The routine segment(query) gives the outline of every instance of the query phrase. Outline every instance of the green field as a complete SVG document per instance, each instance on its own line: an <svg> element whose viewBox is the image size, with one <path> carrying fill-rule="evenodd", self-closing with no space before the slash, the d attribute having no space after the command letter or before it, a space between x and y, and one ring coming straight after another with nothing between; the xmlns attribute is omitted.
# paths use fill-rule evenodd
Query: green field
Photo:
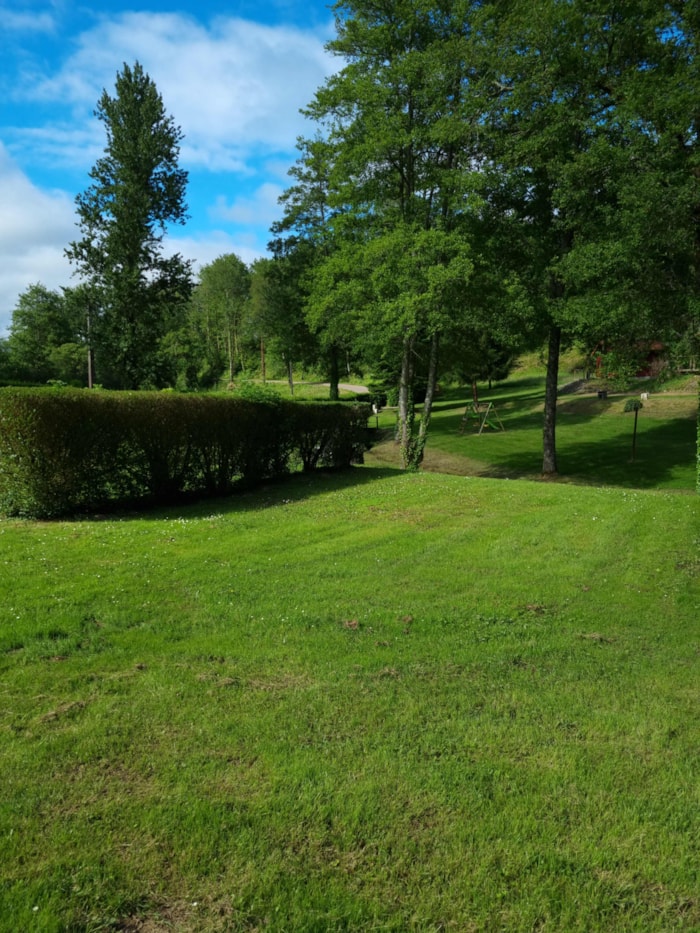
<svg viewBox="0 0 700 933"><path fill-rule="evenodd" d="M298 476L239 497L145 515L125 514L51 523L0 521L0 866L0 929L4 931L527 931L663 931L700 929L699 863L700 499L689 491L693 461L648 466L641 486L658 474L661 489L597 486L580 470L577 484L424 473L408 475L383 465L374 451L365 466L339 475ZM461 450L494 471L537 471L536 426L529 432L536 449L494 453L500 436L459 435L462 406L443 400L430 456L456 462ZM522 393L512 409L502 387L503 439L527 434ZM619 448L603 432L609 410L580 422L581 433L599 424L606 458ZM621 445L616 475L623 484L630 466Z"/></svg>
<svg viewBox="0 0 700 933"><path fill-rule="evenodd" d="M638 399L646 387L641 381L634 391L611 393L603 401L592 391L560 396L557 415L557 443L560 479L568 482L636 488L694 490L697 482L695 451L696 447L698 399L697 380L688 379L672 391L652 392L639 412L635 457L632 461L633 414L623 411L627 399ZM448 389L439 394L431 423L426 468L463 475L538 479L542 463L542 425L544 378L540 372L528 371L490 390L482 386L479 395L480 404L493 403L497 417L492 419L496 429L486 427L480 435L474 419L462 424L467 402L464 389ZM379 463L399 463L393 443L374 451ZM395 417L391 409L381 413L378 425L389 433Z"/></svg>

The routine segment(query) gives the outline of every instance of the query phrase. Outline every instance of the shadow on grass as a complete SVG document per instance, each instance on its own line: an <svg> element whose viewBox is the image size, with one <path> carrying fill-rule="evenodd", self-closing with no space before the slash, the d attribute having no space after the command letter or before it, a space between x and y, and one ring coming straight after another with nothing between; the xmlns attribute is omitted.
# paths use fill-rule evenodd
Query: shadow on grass
<svg viewBox="0 0 700 933"><path fill-rule="evenodd" d="M590 395L560 398L557 403L557 427L566 429L604 418L608 423L616 414L631 419L624 411L624 405L627 400L637 396L625 393L603 399ZM518 432L536 430L541 432L543 413L543 398L539 393L531 397L518 396L511 399L506 397L493 408L508 431ZM469 435L476 432L473 424L467 425L465 430L461 432L464 410L460 405L446 407L436 412L436 417L431 426L431 432L437 435L447 435L454 433ZM459 415L449 413L450 408L460 409ZM642 421L649 417L646 413L642 413ZM673 415L669 412L668 416L671 420Z"/></svg>
<svg viewBox="0 0 700 933"><path fill-rule="evenodd" d="M131 508L117 507L98 514L86 513L71 517L70 521L94 521L98 519L126 521L159 521L166 517L171 518L184 513L193 518L222 514L256 511L304 500L316 496L391 478L404 473L399 467L383 466L379 468L366 469L354 467L342 470L317 470L311 473L294 473L272 480L266 481L254 487L240 487L227 496L219 497L200 496L191 500L171 503L148 503L136 504Z"/></svg>
<svg viewBox="0 0 700 933"><path fill-rule="evenodd" d="M544 382L542 378L520 378L501 384L496 384L489 389L486 385L478 385L478 396L480 403L497 402L501 404L512 402L532 400L542 400L544 396ZM473 398L471 385L443 390L436 399L433 407L435 412L444 412L452 410L459 410L463 412L466 407L471 406Z"/></svg>
<svg viewBox="0 0 700 933"><path fill-rule="evenodd" d="M614 397L603 400L596 397L584 396L557 401L557 424L568 426L584 424L609 414L622 413L625 397ZM539 397L534 405L521 405L522 398L509 405L496 406L501 418L507 429L512 431L531 430L536 426L542 427L543 409L543 399Z"/></svg>
<svg viewBox="0 0 700 933"><path fill-rule="evenodd" d="M608 485L644 489L662 486L667 489L673 486L693 492L692 476L695 456L695 424L689 419L673 419L656 425L648 425L638 432L635 459L632 461L632 430L612 436L581 440L576 440L559 434L558 451L559 480L590 485ZM533 478L541 472L541 449L499 454L498 461L479 475L488 476L509 476L513 478ZM680 479L674 484L674 479L680 467L689 469L689 484Z"/></svg>

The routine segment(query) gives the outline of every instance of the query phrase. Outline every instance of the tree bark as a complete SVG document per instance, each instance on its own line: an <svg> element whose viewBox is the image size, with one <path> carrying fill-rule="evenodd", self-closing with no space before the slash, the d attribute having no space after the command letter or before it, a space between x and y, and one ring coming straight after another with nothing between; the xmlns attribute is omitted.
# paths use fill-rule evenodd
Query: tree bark
<svg viewBox="0 0 700 933"><path fill-rule="evenodd" d="M330 385L329 396L331 401L339 401L339 356L337 347L333 345L330 350L330 356L329 379Z"/></svg>
<svg viewBox="0 0 700 933"><path fill-rule="evenodd" d="M413 352L415 336L406 336L404 340L398 398L397 440L401 449L402 460L404 468L409 468L411 464L413 442L414 408L413 397L414 365Z"/></svg>
<svg viewBox="0 0 700 933"><path fill-rule="evenodd" d="M561 339L561 328L552 323L549 334L543 426L543 460L542 473L546 476L553 476L557 474L556 433L556 416L559 358Z"/></svg>
<svg viewBox="0 0 700 933"><path fill-rule="evenodd" d="M229 364L228 363L229 373L229 383L234 383L234 374L235 370L234 363L233 334L229 327L227 333L227 348Z"/></svg>
<svg viewBox="0 0 700 933"><path fill-rule="evenodd" d="M293 367L293 363L290 355L286 361L288 384L290 389L290 393L293 398L294 395L294 386Z"/></svg>
<svg viewBox="0 0 700 933"><path fill-rule="evenodd" d="M418 469L423 462L425 445L427 440L427 435L432 413L432 409L437 387L438 360L439 350L439 333L434 333L431 340L428 375L426 392L419 429L417 442L416 442L411 465L411 469Z"/></svg>

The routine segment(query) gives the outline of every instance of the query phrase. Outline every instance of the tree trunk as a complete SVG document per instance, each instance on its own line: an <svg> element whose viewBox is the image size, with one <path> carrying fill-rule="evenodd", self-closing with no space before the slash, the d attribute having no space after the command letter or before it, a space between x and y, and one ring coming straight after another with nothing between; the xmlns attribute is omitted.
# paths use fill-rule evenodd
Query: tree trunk
<svg viewBox="0 0 700 933"><path fill-rule="evenodd" d="M88 387L91 390L94 386L94 352L93 348L89 345L87 352L87 365Z"/></svg>
<svg viewBox="0 0 700 933"><path fill-rule="evenodd" d="M339 401L339 357L337 348L334 344L330 349L329 372L330 389L329 394L330 401Z"/></svg>
<svg viewBox="0 0 700 933"><path fill-rule="evenodd" d="M415 414L413 399L414 365L413 352L415 337L407 336L404 340L398 399L397 441L400 445L403 465L405 469L411 468L413 441L413 431Z"/></svg>
<svg viewBox="0 0 700 933"><path fill-rule="evenodd" d="M233 384L234 378L234 358L233 335L231 330L229 327L227 335L229 366L229 382Z"/></svg>
<svg viewBox="0 0 700 933"><path fill-rule="evenodd" d="M543 460L542 473L546 476L553 476L557 474L556 435L556 416L559 358L561 339L561 328L552 323L549 334L543 426Z"/></svg>
<svg viewBox="0 0 700 933"><path fill-rule="evenodd" d="M439 334L435 332L431 339L429 365L426 394L419 428L418 437L413 454L412 469L418 469L423 462L425 445L427 441L427 434L431 418L434 398L436 393L438 368Z"/></svg>
<svg viewBox="0 0 700 933"><path fill-rule="evenodd" d="M286 361L287 375L289 387L291 396L294 397L294 386L293 367L293 363L291 357L288 357Z"/></svg>
<svg viewBox="0 0 700 933"><path fill-rule="evenodd" d="M234 358L239 360L241 363L241 369L243 373L245 370L243 355L240 348L240 344L238 330L234 330L233 349Z"/></svg>
<svg viewBox="0 0 700 933"><path fill-rule="evenodd" d="M88 388L92 390L94 383L94 350L92 345L91 318L90 311L88 308L86 323L87 321L87 376Z"/></svg>

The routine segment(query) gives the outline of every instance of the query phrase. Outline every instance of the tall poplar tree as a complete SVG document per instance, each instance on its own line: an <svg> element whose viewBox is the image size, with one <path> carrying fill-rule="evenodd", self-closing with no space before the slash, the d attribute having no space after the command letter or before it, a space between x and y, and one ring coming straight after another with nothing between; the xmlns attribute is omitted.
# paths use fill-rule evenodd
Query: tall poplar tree
<svg viewBox="0 0 700 933"><path fill-rule="evenodd" d="M80 274L100 296L99 317L91 324L99 381L123 389L158 387L167 383L158 344L183 311L192 287L190 263L177 254L170 257L163 256L163 240L168 226L186 221L185 192L188 174L177 165L183 133L165 111L163 101L153 81L138 62L117 74L115 96L103 92L94 115L105 125L107 143L104 153L89 173L93 183L75 199L82 238L71 243L65 252Z"/></svg>

